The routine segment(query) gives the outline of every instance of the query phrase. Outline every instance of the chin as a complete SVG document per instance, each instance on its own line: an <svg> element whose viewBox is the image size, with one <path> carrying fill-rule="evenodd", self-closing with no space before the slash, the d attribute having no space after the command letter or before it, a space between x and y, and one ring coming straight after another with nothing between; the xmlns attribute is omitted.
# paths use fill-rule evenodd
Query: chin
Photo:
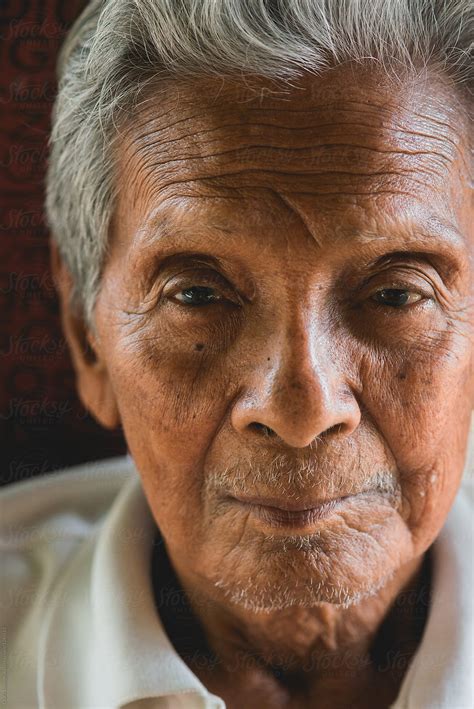
<svg viewBox="0 0 474 709"><path fill-rule="evenodd" d="M363 600L374 596L392 579L394 574L390 573L372 584L348 585L314 579L307 579L297 584L282 581L278 583L256 584L251 581L246 583L235 581L228 581L222 578L215 580L214 584L225 601L248 611L266 613L288 609L292 607L312 608L325 604L329 604L335 607L346 608L359 604Z"/></svg>
<svg viewBox="0 0 474 709"><path fill-rule="evenodd" d="M411 558L409 539L402 540L389 525L373 537L354 530L337 534L320 534L287 536L267 536L264 543L241 551L239 564L228 557L222 561L211 580L216 592L226 602L254 612L270 612L296 606L308 608L323 604L349 608L378 593Z"/></svg>

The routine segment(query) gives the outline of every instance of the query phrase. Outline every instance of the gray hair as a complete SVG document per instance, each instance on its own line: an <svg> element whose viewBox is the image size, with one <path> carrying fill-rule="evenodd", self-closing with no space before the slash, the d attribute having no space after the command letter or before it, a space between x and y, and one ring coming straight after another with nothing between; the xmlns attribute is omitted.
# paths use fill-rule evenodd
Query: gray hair
<svg viewBox="0 0 474 709"><path fill-rule="evenodd" d="M119 134L118 119L132 115L145 89L167 79L173 81L212 76L258 76L287 81L309 71L315 74L345 61L374 59L389 72L433 66L468 94L472 83L472 40L473 19L472 0L93 0L72 27L60 54L58 65L59 89L54 109L47 183L46 211L50 229L73 279L72 305L81 310L89 327L95 331L93 313L107 252L109 227L116 195L113 174L115 148Z"/></svg>

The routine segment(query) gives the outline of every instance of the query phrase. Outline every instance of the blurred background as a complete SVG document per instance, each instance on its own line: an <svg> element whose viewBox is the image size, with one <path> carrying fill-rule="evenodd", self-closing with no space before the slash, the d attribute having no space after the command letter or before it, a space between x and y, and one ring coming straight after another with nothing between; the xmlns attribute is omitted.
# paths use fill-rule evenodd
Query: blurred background
<svg viewBox="0 0 474 709"><path fill-rule="evenodd" d="M67 30L86 4L86 0L0 0L0 340L0 484L4 485L80 463L125 453L126 448L121 429L111 432L103 429L85 412L76 395L73 369L60 324L58 302L49 267L49 235L44 222L44 178L51 110L55 95L55 65L57 54Z"/></svg>

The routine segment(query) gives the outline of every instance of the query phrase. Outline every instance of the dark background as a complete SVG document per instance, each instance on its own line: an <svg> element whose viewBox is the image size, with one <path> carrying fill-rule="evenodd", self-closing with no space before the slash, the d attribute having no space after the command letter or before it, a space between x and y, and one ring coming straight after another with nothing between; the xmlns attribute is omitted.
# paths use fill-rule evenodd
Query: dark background
<svg viewBox="0 0 474 709"><path fill-rule="evenodd" d="M86 0L0 0L0 345L0 484L6 484L83 462L126 453L126 447L121 430L111 432L101 428L85 411L75 392L75 378L67 346L61 330L57 297L49 267L49 235L44 222L44 175L47 162L47 143L50 126L50 115L55 95L55 64L58 51L69 27L85 5Z"/></svg>

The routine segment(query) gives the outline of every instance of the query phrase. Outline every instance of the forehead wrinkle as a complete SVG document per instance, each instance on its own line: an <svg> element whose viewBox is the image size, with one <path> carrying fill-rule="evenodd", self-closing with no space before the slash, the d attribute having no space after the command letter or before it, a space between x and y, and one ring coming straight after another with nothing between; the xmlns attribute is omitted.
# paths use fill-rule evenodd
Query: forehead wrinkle
<svg viewBox="0 0 474 709"><path fill-rule="evenodd" d="M162 98L173 101L173 106L159 116L147 109L145 121L139 124L134 119L135 133L134 144L153 147L158 144L165 151L166 147L187 138L200 148L212 141L195 140L214 132L220 139L226 128L235 128L245 139L244 143L247 148L252 145L248 133L256 127L264 127L267 133L271 132L274 142L281 143L280 135L275 142L275 133L289 132L292 148L299 132L311 131L311 141L313 145L318 143L316 131L333 130L339 126L347 136L347 126L368 131L371 139L375 137L373 129L382 130L385 135L400 135L404 138L409 134L445 145L450 142L453 150L458 148L458 140L454 140L449 134L453 132L453 125L448 122L439 120L441 112L454 114L447 103L433 107L433 99L424 97L428 112L413 111L404 95L402 105L389 97L382 102L377 95L369 91L370 104L346 97L334 101L328 100L328 86L321 92L311 90L302 96L296 97L310 103L309 109L296 107L291 97L284 102L267 99L267 105L240 105L231 94L231 103L225 101L217 106L205 96L188 90L188 97L180 95L179 101L166 97ZM178 127L186 128L186 133L163 140L165 133L176 133ZM428 123L437 125L437 132L421 130ZM178 114L175 120L164 123L163 118L174 112ZM334 137L325 136L324 144L334 143ZM290 116L289 125L284 125L281 120ZM410 130L406 130L406 117L410 118ZM156 143L149 138L154 132L157 136ZM417 118L420 125L413 127L413 118ZM219 142L225 143L228 136L224 134ZM140 129L148 125L150 129L142 133ZM443 134L439 135L439 128L443 128ZM315 120L321 112L321 120ZM196 114L196 104L200 108ZM193 124L189 130L187 123ZM311 121L306 125L308 116ZM350 120L346 120L346 113Z"/></svg>
<svg viewBox="0 0 474 709"><path fill-rule="evenodd" d="M380 145L374 146L351 142L318 142L315 138L311 145L280 145L274 135L263 137L267 141L270 136L275 142L262 142L263 138L239 134L241 144L227 149L222 131L225 126L213 126L204 130L163 140L163 136L157 136L156 140L148 140L140 145L134 144L130 156L136 168L136 177L142 191L147 180L159 183L165 188L175 183L226 178L269 172L288 176L307 175L330 178L336 175L339 180L346 178L351 182L356 177L371 179L393 178L398 181L402 175L421 187L426 188L425 176L445 180L445 173L452 166L453 154L451 150L422 150L418 142L414 151L406 148L413 136L413 132L405 132L401 141L400 131L395 131L404 149L387 149ZM390 161L400 159L401 163L391 170L385 167L386 160ZM383 163L384 169L364 169L368 162L371 166L377 162ZM223 149L211 152L202 148L214 144L221 145ZM211 141L204 142L197 137L213 135L217 137ZM282 170L274 169L280 163L295 168ZM339 162L343 167L355 163L351 169L337 169ZM163 175L174 178L163 183ZM434 137L433 138L446 148L446 143ZM351 156L350 151L359 153L356 157ZM233 124L237 128L242 128L241 124ZM181 151L175 149L183 144ZM348 126L343 126L345 134ZM412 166L411 158L416 162ZM177 173L178 181L173 177ZM291 136L296 137L293 130ZM322 193L328 194L323 188ZM251 167L244 166L250 163Z"/></svg>
<svg viewBox="0 0 474 709"><path fill-rule="evenodd" d="M128 155L135 165L134 186L142 202L145 195L152 202L171 189L189 186L201 194L216 186L237 191L243 187L264 188L291 194L290 184L281 185L282 179L294 182L294 192L302 193L306 181L309 194L319 192L324 196L355 197L372 193L360 189L362 178L379 182L372 194L409 194L399 183L391 190L380 184L383 178L398 180L404 176L423 189L435 174L445 183L445 171L452 165L454 153L459 147L459 141L448 135L441 137L438 130L444 126L444 133L449 133L451 124L442 120L439 109L426 113L406 109L406 96L403 105L394 102L389 95L386 104L380 103L373 91L369 92L370 106L349 97L328 100L327 86L318 97L318 91L306 95L311 99L311 108L295 106L291 96L283 107L274 101L265 105L239 105L230 93L233 103L210 107L207 96L184 92L166 112L146 118L139 126L149 126L151 130L137 133L131 128ZM337 191L329 192L330 185L315 187L335 176L338 180ZM324 120L331 108L336 108L340 122ZM418 118L419 125L406 130L405 116ZM357 141L345 142L349 127L356 128ZM165 121L175 110L179 103L180 114L174 122ZM424 96L424 106L440 100ZM426 123L438 126L436 131L427 132ZM229 148L229 131L237 141ZM295 183L295 175L303 175L303 184ZM311 151L312 164L308 166L307 151ZM228 116L232 116L232 123L221 123ZM357 190L352 187L354 177L358 178ZM450 105L443 115L453 115ZM398 169L387 169L386 160ZM239 114L239 122L235 123L236 107ZM196 100L202 110L196 113ZM374 169L379 161L383 170ZM433 142L441 149L433 151ZM291 126L286 124L287 115L291 120ZM311 115L311 126L305 125ZM183 118L183 108L189 112ZM312 136L308 146L308 131ZM347 163L350 169L340 169ZM124 168L131 167L129 159ZM321 104L315 104L314 95ZM321 122L314 121L317 115ZM280 184L274 184L276 177Z"/></svg>
<svg viewBox="0 0 474 709"><path fill-rule="evenodd" d="M446 101L446 87L440 86L440 97L431 92L423 91L418 84L412 85L409 81L404 87L387 85L387 77L377 76L358 67L356 76L351 77L353 81L342 90L332 82L330 73L317 77L307 76L301 91L286 92L284 96L267 95L264 103L238 82L228 84L231 90L219 91L219 97L214 96L215 80L183 84L184 91L176 96L181 86L173 83L167 92L157 91L159 100L175 101L173 109L181 115L187 108L193 115L183 117L183 121L194 118L196 106L200 107L200 116L228 116L232 118L238 115L240 125L248 121L255 122L251 114L267 118L269 114L278 123L282 114L291 116L289 128L295 128L301 116L311 118L311 126L318 113L328 114L334 112L341 114L347 113L376 118L378 125L384 115L392 120L400 119L406 114L424 121L428 119L449 131L459 124L460 119L457 96L450 90L450 101ZM364 91L363 102L352 91L360 92L360 79L365 76L366 80L362 82ZM412 109L421 103L429 112ZM150 93L147 102L156 100L156 93ZM433 76L433 87L439 82L439 77ZM302 109L294 103L303 103ZM450 121L440 119L452 117ZM198 90L204 84L204 90ZM384 94L381 98L380 91Z"/></svg>
<svg viewBox="0 0 474 709"><path fill-rule="evenodd" d="M406 154L431 154L439 151L429 150L421 150L419 144L415 151L406 150L406 141L412 137L425 139L428 144L439 144L446 149L444 156L449 161L459 148L459 140L455 140L446 132L441 136L430 132L422 131L421 127L399 124L391 117L391 125L381 125L378 119L375 124L354 120L355 112L351 111L351 121L339 121L335 119L324 123L313 123L303 126L294 125L289 126L259 121L216 122L212 124L211 116L199 115L203 120L204 125L197 130L194 124L189 131L176 134L176 127L180 124L194 121L197 115L158 127L154 118L149 121L150 130L145 133L133 134L132 147L135 152L145 153L158 147L165 152L170 147L184 142L188 151L191 147L196 146L195 157L206 157L208 153L203 153L203 148L217 143L225 147L229 137L237 141L238 147L246 149L253 147L276 148L291 150L332 147L358 147L362 149L375 150L372 143L376 142L381 153L402 152ZM346 137L348 127L357 130L359 139L364 137L364 132L372 144L340 141L339 131ZM394 138L393 144L396 150L383 150L380 145L380 137L386 138L392 134ZM255 128L274 129L269 131L265 130L264 135L254 132ZM262 138L268 141L271 137L271 142L262 143ZM452 150L448 150L446 143L450 144ZM167 132L171 133L170 137L163 136ZM175 159L180 160L178 152ZM378 135L374 128L381 132ZM230 129L230 135L225 134ZM399 145L401 137L403 144ZM219 151L225 153L230 151Z"/></svg>
<svg viewBox="0 0 474 709"><path fill-rule="evenodd" d="M363 169L336 169L341 161L340 155L332 161L326 156L327 166L321 165L314 155L305 163L304 156L307 152L307 148L283 150L270 145L252 146L252 152L264 151L260 163L244 149L235 148L198 157L186 155L179 158L174 157L164 160L151 160L149 155L140 160L138 155L133 162L136 167L134 174L135 190L143 195L147 193L153 200L169 188L181 184L193 185L198 191L213 183L224 188L237 189L244 187L275 189L286 194L307 192L315 195L362 195L394 193L410 195L409 187L417 186L424 190L442 180L443 189L446 183L444 174L440 174L439 165L431 165L433 154L428 154L429 164L420 164L419 154L414 165L406 164L406 154L391 151L390 155L395 158L400 157L405 166L395 164L393 169L373 169L371 165L365 168L358 161L355 166ZM379 159L378 151L373 149L374 156L370 158L370 164ZM350 156L342 155L342 163L350 161ZM405 179L404 188L400 182L401 178ZM320 148L323 154L326 148ZM283 164L285 169L279 168Z"/></svg>
<svg viewBox="0 0 474 709"><path fill-rule="evenodd" d="M257 141L251 142L247 140L243 146L224 149L216 152L206 152L204 155L201 151L193 155L188 154L179 156L172 156L162 161L156 160L147 164L148 168L167 166L171 162L180 163L192 160L208 160L212 158L221 158L225 156L235 156L238 162L242 163L240 155L249 156L249 148L256 152L260 150L278 153L279 150L287 158L286 152L295 155L311 151L311 158L314 159L314 152L319 149L322 154L333 149L354 149L364 151L370 154L392 156L414 156L441 157L446 163L451 164L451 157L434 151L424 150L403 150L399 149L385 150L379 147L375 148L353 142L347 143L341 142L304 145L299 147L278 145ZM148 152L149 148L152 156L155 152L154 148L159 146L166 147L174 143L178 143L190 137L196 137L200 133L198 132L165 142L158 140L154 143L149 143L145 148L137 148L136 155L144 157L145 161L149 159ZM325 172L337 174L345 172L344 170L331 170ZM223 144L225 143L219 135L215 141L208 141ZM300 171L305 172L314 172L314 164L310 169ZM354 171L350 174L367 174ZM212 132L218 133L218 129L214 129Z"/></svg>
<svg viewBox="0 0 474 709"><path fill-rule="evenodd" d="M393 185L380 185L380 176L387 177L388 173L378 173L379 184L353 184L354 173L344 173L347 184L345 188L340 184L334 185L332 181L327 184L315 183L315 173L304 174L279 170L272 170L260 169L238 169L231 172L223 172L216 175L192 177L188 176L182 179L173 176L168 172L169 177L165 180L159 175L154 174L150 180L150 174L141 170L141 179L136 179L134 187L134 204L149 205L158 203L168 196L178 196L181 191L194 191L195 196L210 196L210 192L218 190L223 194L235 193L240 194L244 191L253 190L256 194L262 191L276 191L290 195L304 195L315 200L323 200L322 207L328 205L324 200L331 200L341 208L348 206L355 200L371 199L386 197L412 198L417 195L405 183L405 188L399 185L400 173L393 173L398 183ZM412 183L416 183L426 190L427 185L413 178ZM327 178L335 173L320 173L319 177ZM372 179L373 176L365 175L366 181ZM295 177L299 179L295 185Z"/></svg>

